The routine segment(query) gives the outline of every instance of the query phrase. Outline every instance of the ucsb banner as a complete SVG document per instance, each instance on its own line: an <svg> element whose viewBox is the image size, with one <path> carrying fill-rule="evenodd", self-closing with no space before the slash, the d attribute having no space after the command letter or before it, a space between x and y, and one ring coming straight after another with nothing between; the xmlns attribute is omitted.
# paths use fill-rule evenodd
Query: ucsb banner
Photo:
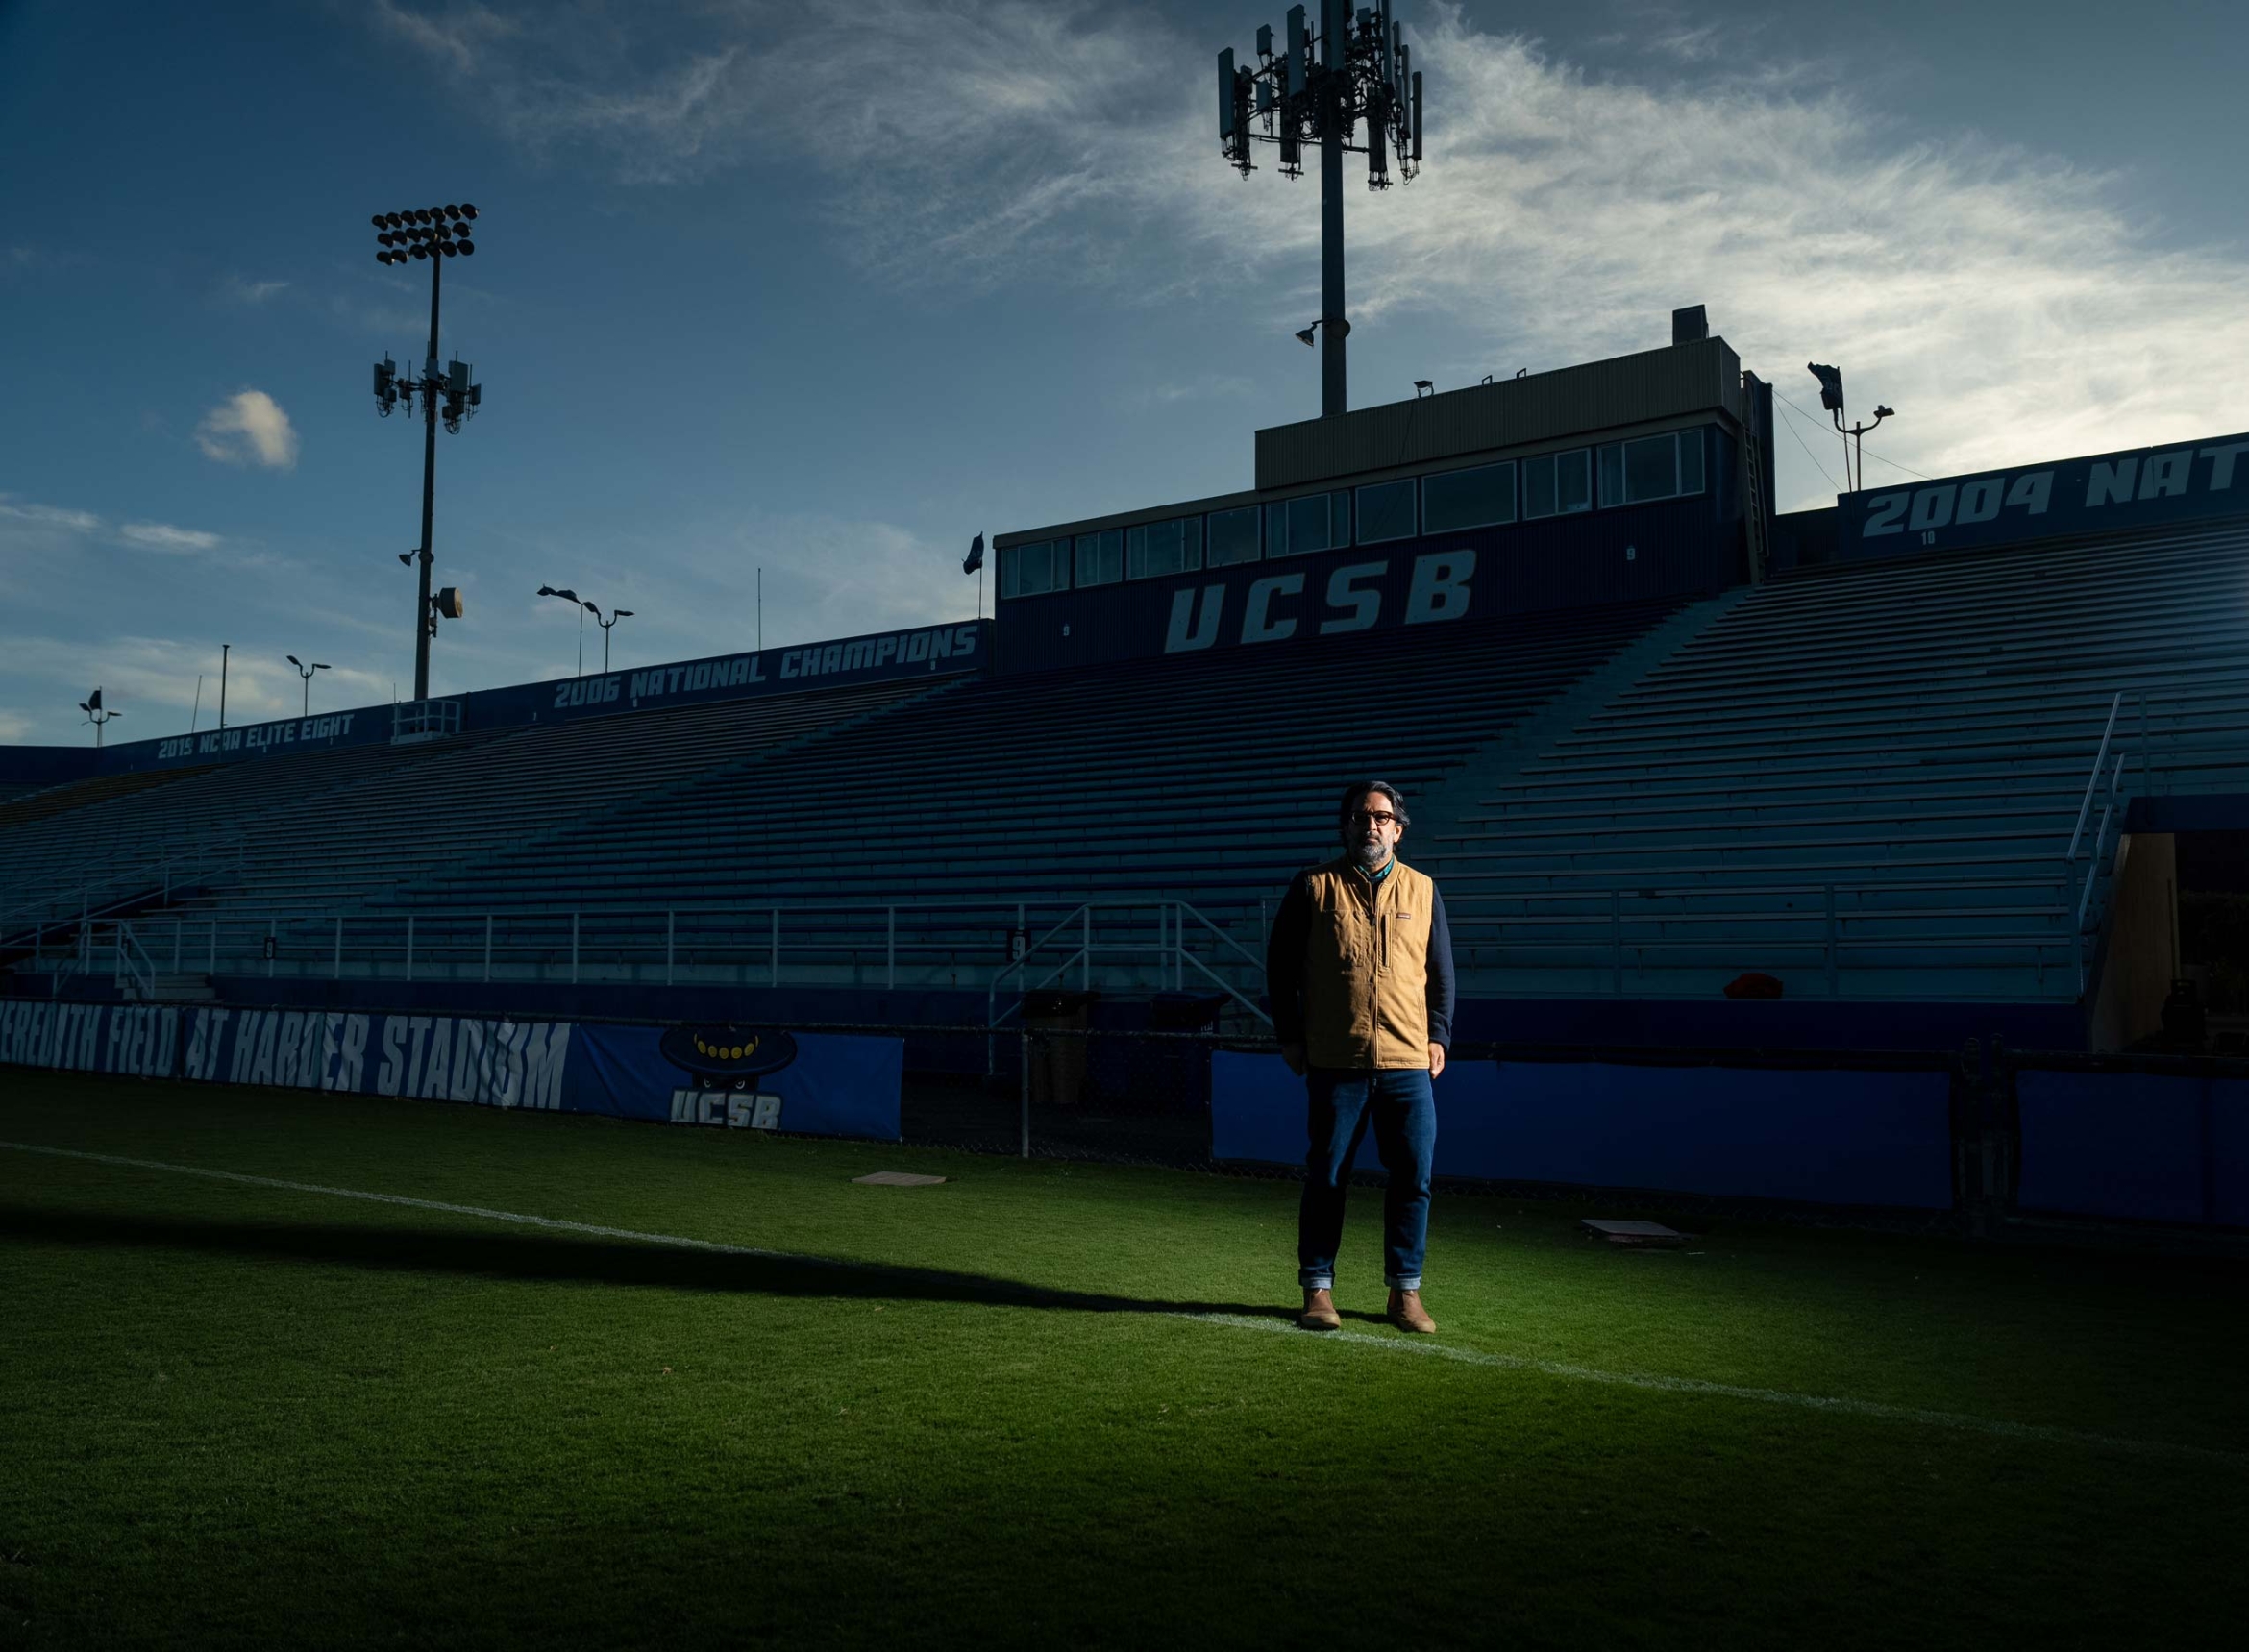
<svg viewBox="0 0 2249 1652"><path fill-rule="evenodd" d="M2249 433L2114 453L1844 495L1841 501L1838 559L1866 559L1937 549L2016 542L2249 511Z"/></svg>
<svg viewBox="0 0 2249 1652"><path fill-rule="evenodd" d="M67 1071L452 1101L506 1108L586 1113L701 1125L898 1139L903 1043L896 1039L824 1036L727 1023L659 1029L526 1020L310 1010L125 1005L12 1000L0 1004L0 1063Z"/></svg>

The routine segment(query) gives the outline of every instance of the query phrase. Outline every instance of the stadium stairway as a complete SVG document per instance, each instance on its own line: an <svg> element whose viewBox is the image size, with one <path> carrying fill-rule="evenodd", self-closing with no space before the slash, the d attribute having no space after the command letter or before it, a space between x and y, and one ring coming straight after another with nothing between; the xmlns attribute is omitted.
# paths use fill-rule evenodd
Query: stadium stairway
<svg viewBox="0 0 2249 1652"><path fill-rule="evenodd" d="M2249 524L2232 524L1807 572L1755 589L1671 656L1481 788L1474 806L1454 811L1423 853L1445 887L1466 982L1479 996L1710 997L1745 970L1780 976L1790 996L2021 1001L2076 998L2083 960L2101 914L2101 875L2117 842L2096 808L2071 842L2113 704L2123 696L2100 797L2113 827L2133 793L2249 793Z"/></svg>

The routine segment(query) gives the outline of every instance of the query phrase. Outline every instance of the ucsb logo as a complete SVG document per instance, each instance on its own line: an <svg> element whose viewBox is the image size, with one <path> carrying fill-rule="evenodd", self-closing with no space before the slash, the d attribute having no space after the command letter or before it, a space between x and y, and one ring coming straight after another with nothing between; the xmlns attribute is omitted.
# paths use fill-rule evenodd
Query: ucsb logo
<svg viewBox="0 0 2249 1652"><path fill-rule="evenodd" d="M1307 574L1301 570L1254 579L1247 585L1233 640L1245 644L1277 641L1297 635L1303 625L1317 620L1317 634L1324 636L1372 629L1382 623L1383 593L1379 586L1391 571L1389 558L1335 566L1325 579L1323 609L1317 615L1303 611ZM1464 548L1415 556L1401 623L1409 625L1463 618L1470 610L1476 552ZM1166 653L1206 649L1219 642L1228 624L1229 587L1222 582L1182 588L1174 593L1165 643Z"/></svg>
<svg viewBox="0 0 2249 1652"><path fill-rule="evenodd" d="M779 1129L782 1100L778 1095L689 1088L673 1090L670 1097L670 1120L674 1122L731 1128Z"/></svg>

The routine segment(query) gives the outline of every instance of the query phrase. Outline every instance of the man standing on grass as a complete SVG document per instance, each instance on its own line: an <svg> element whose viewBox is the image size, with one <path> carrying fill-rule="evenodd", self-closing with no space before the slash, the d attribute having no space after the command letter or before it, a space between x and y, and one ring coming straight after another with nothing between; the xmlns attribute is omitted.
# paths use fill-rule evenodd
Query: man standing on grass
<svg viewBox="0 0 2249 1652"><path fill-rule="evenodd" d="M1267 966L1274 1029L1290 1071L1307 1078L1310 1147L1299 1217L1299 1282L1305 1294L1300 1323L1308 1329L1340 1329L1332 1293L1350 1167L1370 1121L1388 1181L1384 1203L1387 1318L1404 1330L1432 1334L1437 1328L1421 1302L1436 1121L1431 1080L1443 1072L1454 1005L1454 974L1445 907L1432 879L1396 860L1395 851L1409 819L1400 793L1382 781L1361 781L1347 789L1340 809L1344 855L1297 875L1272 925Z"/></svg>

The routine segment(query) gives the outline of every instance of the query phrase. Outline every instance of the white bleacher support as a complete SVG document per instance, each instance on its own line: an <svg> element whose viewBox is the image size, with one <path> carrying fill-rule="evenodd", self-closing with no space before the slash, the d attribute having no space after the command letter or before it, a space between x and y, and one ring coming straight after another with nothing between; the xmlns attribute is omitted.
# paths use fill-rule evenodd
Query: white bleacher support
<svg viewBox="0 0 2249 1652"><path fill-rule="evenodd" d="M1838 912L1835 887L1832 883L1824 886L1824 900L1826 925L1826 968L1828 995L1831 999L1840 997L1839 975L1840 964L1839 956L1840 943Z"/></svg>
<svg viewBox="0 0 2249 1652"><path fill-rule="evenodd" d="M2119 689L2113 696L2100 743L2088 778L2065 856L2066 862L2075 860L2084 826L2088 816L2113 734L2116 722L2123 700L2123 692Z"/></svg>

